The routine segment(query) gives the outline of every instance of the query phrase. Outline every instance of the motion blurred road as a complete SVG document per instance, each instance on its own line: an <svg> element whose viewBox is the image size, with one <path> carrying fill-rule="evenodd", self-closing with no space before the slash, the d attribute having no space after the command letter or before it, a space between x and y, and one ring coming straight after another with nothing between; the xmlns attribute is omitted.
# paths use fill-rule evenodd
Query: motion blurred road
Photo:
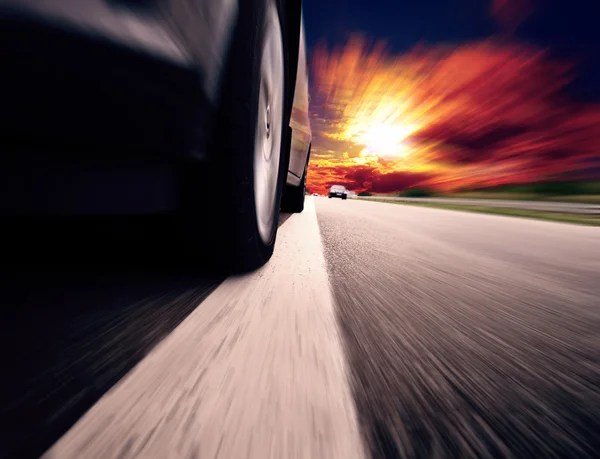
<svg viewBox="0 0 600 459"><path fill-rule="evenodd" d="M317 209L331 281L352 374L353 390L362 428L374 458L407 457L598 457L600 450L600 233L596 228L471 213L371 202L317 199Z"/></svg>
<svg viewBox="0 0 600 459"><path fill-rule="evenodd" d="M38 457L48 449L47 457L269 457L384 458L407 457L598 457L600 424L600 231L592 227L383 203L309 197L304 213L282 218L275 255L267 266L250 275L233 277L160 266L176 262L146 246L155 264L127 266L120 244L100 266L46 257L45 264L6 265L11 274L2 285L2 327L0 353L5 370L0 397L1 457Z"/></svg>

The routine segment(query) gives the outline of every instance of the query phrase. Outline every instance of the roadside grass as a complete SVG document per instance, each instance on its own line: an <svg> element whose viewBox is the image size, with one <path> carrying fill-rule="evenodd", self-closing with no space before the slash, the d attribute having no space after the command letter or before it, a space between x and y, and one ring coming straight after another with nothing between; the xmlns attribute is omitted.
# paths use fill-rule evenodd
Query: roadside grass
<svg viewBox="0 0 600 459"><path fill-rule="evenodd" d="M555 196L541 195L533 193L524 193L474 191L470 192L466 192L448 193L437 197L451 198L478 199L518 200L545 201L561 202L584 203L588 203L592 204L596 203L600 203L600 195L571 195Z"/></svg>
<svg viewBox="0 0 600 459"><path fill-rule="evenodd" d="M401 205L418 206L451 210L466 211L507 216L528 218L549 221L578 224L592 226L600 226L600 215L580 214L574 214L523 209L516 209L482 206L430 203L397 201L374 199L367 199L365 200Z"/></svg>
<svg viewBox="0 0 600 459"><path fill-rule="evenodd" d="M476 199L491 199L543 201L600 204L600 181L555 181L551 182L540 182L525 184L502 185L498 186L450 192L445 193L426 188L415 187L407 189L397 193L392 193L381 196L418 197L430 197Z"/></svg>

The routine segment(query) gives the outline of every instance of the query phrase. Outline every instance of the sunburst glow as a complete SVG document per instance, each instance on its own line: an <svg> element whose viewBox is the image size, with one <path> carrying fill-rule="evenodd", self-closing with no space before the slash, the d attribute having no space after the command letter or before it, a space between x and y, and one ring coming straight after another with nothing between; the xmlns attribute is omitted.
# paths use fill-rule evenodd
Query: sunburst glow
<svg viewBox="0 0 600 459"><path fill-rule="evenodd" d="M374 155L385 157L403 157L407 155L409 149L407 144L403 143L410 135L416 131L415 126L403 125L397 125L375 124L370 126L362 133L357 138L357 143L365 144L368 152Z"/></svg>
<svg viewBox="0 0 600 459"><path fill-rule="evenodd" d="M396 56L386 53L384 43L370 44L363 39L353 38L341 49L328 50L324 45L313 52L311 115L314 134L308 184L310 191L323 192L335 181L358 191L392 192L416 185L448 190L457 188L528 182L597 170L600 147L600 108L596 105L570 101L563 91L574 76L572 63L552 60L544 50L511 41L488 40L456 46L419 47L406 54Z"/></svg>

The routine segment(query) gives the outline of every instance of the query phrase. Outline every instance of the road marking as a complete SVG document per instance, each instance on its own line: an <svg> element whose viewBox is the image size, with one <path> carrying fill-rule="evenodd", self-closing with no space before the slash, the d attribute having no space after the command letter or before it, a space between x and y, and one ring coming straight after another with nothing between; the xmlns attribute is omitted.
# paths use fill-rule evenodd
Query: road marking
<svg viewBox="0 0 600 459"><path fill-rule="evenodd" d="M297 458L360 459L365 457L348 382L348 374L333 305L313 199L308 198L303 213L292 216L280 229L275 254L266 266L248 275L228 278L161 343L118 384L106 394L45 454L44 458L110 458L117 457L275 459Z"/></svg>

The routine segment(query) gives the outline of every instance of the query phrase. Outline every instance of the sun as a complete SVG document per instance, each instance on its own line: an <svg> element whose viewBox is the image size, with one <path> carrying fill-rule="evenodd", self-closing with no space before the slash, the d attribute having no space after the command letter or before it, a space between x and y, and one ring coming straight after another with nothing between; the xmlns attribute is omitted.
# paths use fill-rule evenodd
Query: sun
<svg viewBox="0 0 600 459"><path fill-rule="evenodd" d="M410 152L405 140L418 129L415 124L374 124L366 128L362 134L357 139L358 143L365 145L367 150L372 154L384 157L404 157Z"/></svg>

